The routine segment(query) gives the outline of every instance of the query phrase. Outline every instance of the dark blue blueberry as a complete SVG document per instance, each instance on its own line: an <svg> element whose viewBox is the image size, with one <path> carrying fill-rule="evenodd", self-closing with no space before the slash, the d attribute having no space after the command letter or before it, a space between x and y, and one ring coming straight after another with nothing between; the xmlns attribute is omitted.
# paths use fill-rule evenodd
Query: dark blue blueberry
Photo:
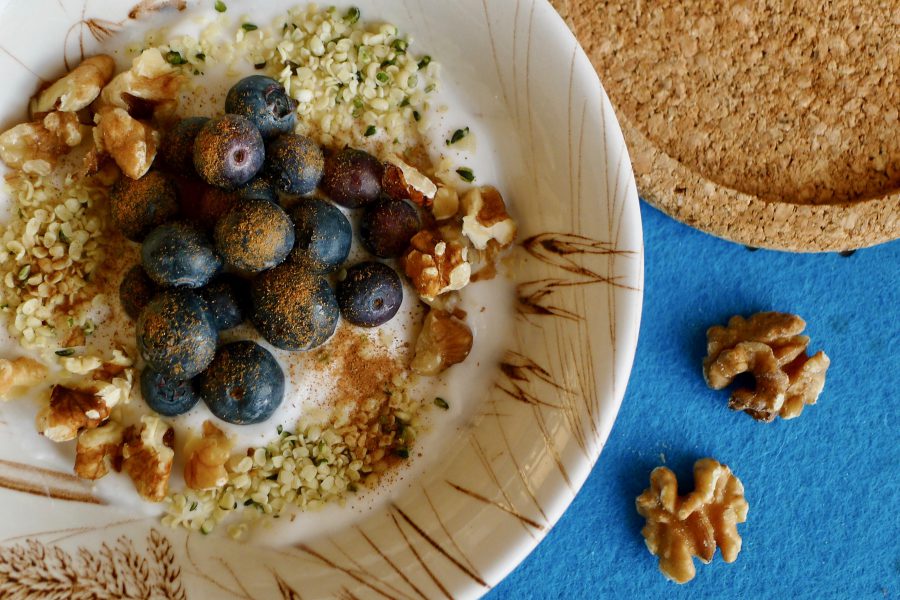
<svg viewBox="0 0 900 600"><path fill-rule="evenodd" d="M339 309L334 295L325 278L309 273L303 266L289 262L256 277L251 286L252 311L251 319L260 334L271 344L281 349L292 351L307 351L324 344L334 332L339 319Z"/></svg>
<svg viewBox="0 0 900 600"><path fill-rule="evenodd" d="M125 176L121 177L111 190L109 201L113 224L130 240L140 242L153 228L170 220L178 214L179 207L176 186L170 177L158 171L150 171L139 179L135 180Z"/></svg>
<svg viewBox="0 0 900 600"><path fill-rule="evenodd" d="M381 162L373 156L363 151L350 148L346 148L326 158L322 185L323 189L332 200L347 208L358 208L369 204L377 200L382 192L382 180L384 173L384 168Z"/></svg>
<svg viewBox="0 0 900 600"><path fill-rule="evenodd" d="M141 312L137 325L137 343L139 352L146 363L163 376L173 380L186 380L194 377L204 370L213 359L217 341L217 332L213 318L205 302L193 291L181 289L164 291L155 297Z"/></svg>
<svg viewBox="0 0 900 600"><path fill-rule="evenodd" d="M330 202L317 198L303 199L289 211L295 224L296 234L296 244L291 256L291 260L305 265L312 271L319 273L329 273L340 267L348 257L352 242L352 227L346 216Z"/></svg>
<svg viewBox="0 0 900 600"><path fill-rule="evenodd" d="M206 301L217 327L220 331L235 327L243 322L249 312L250 301L249 296L249 283L233 275L226 274L218 277L206 286L198 291L198 295Z"/></svg>
<svg viewBox="0 0 900 600"><path fill-rule="evenodd" d="M229 191L204 184L198 194L194 196L191 203L182 202L182 214L193 224L205 231L211 232L223 215L241 201L236 191Z"/></svg>
<svg viewBox="0 0 900 600"><path fill-rule="evenodd" d="M199 397L196 393L192 380L171 380L147 366L143 371L140 378L140 387L143 399L151 409L162 416L173 417L186 413L194 407L199 401Z"/></svg>
<svg viewBox="0 0 900 600"><path fill-rule="evenodd" d="M240 199L247 200L255 199L268 201L277 204L280 202L275 188L271 182L265 177L261 175L256 177L248 183L241 187L236 191L237 195Z"/></svg>
<svg viewBox="0 0 900 600"><path fill-rule="evenodd" d="M228 92L225 103L225 112L240 115L248 119L257 127L264 138L269 139L277 135L292 132L296 121L296 112L297 102L288 95L282 85L272 78L260 75L251 75L237 82Z"/></svg>
<svg viewBox="0 0 900 600"><path fill-rule="evenodd" d="M360 236L364 246L373 254L382 258L393 258L401 256L408 248L410 240L421 229L421 223L417 209L405 201L384 197L367 208L361 221Z"/></svg>
<svg viewBox="0 0 900 600"><path fill-rule="evenodd" d="M193 155L195 139L204 125L210 120L205 117L190 117L181 120L164 135L158 150L158 156L163 166L171 172L185 176L191 176L195 174L193 163Z"/></svg>
<svg viewBox="0 0 900 600"><path fill-rule="evenodd" d="M229 423L241 425L261 423L269 419L282 402L285 389L285 379L282 369L270 352L252 341L238 341L221 347L206 371L197 378L196 385L199 394L213 414L220 419Z"/></svg>
<svg viewBox="0 0 900 600"><path fill-rule="evenodd" d="M120 303L127 316L136 321L143 309L159 291L158 286L149 278L141 265L136 265L127 271L120 284L119 291Z"/></svg>
<svg viewBox="0 0 900 600"><path fill-rule="evenodd" d="M194 167L201 178L211 185L232 191L252 180L262 168L265 158L265 150L262 137L254 125L244 117L229 114L222 117L212 119L204 125L195 140L193 156Z"/></svg>
<svg viewBox="0 0 900 600"><path fill-rule="evenodd" d="M290 219L280 206L264 200L245 200L233 207L221 218L216 226L215 235L216 246L226 264L235 269L249 273L256 273L273 267L283 262L293 247L295 240L294 226Z"/></svg>
<svg viewBox="0 0 900 600"><path fill-rule="evenodd" d="M337 290L337 298L343 318L357 326L373 327L381 325L392 319L400 308L403 298L402 284L399 275L391 267L379 262L362 262L350 268L345 279L339 283Z"/></svg>
<svg viewBox="0 0 900 600"><path fill-rule="evenodd" d="M207 235L189 224L177 222L156 227L144 240L141 251L143 266L149 277L159 285L194 288L205 286L221 269L223 263L214 249L211 241Z"/></svg>
<svg viewBox="0 0 900 600"><path fill-rule="evenodd" d="M286 194L304 196L311 194L316 188L322 178L325 161L321 148L308 137L292 134L286 134L269 142L266 147L266 159L265 172L267 177L278 189Z"/></svg>

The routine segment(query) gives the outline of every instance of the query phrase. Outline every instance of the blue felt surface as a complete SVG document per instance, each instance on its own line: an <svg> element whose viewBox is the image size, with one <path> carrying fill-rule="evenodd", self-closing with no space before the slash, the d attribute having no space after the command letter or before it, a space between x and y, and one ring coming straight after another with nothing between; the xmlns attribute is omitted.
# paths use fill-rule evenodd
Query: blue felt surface
<svg viewBox="0 0 900 600"><path fill-rule="evenodd" d="M617 422L594 471L565 515L528 559L487 597L491 598L900 598L900 242L860 251L850 257L755 251L696 232L642 203L646 257L646 284L643 320L633 372ZM707 390L700 371L707 327L735 315L765 310L793 311L807 319L812 350L824 349L833 360L821 399L795 420L762 424L727 408L727 393ZM735 564L723 564L719 552L710 566L697 562L697 578L682 587L665 580L639 534L644 520L634 511L634 498L647 486L650 470L661 463L660 453L682 482L690 482L692 464L699 457L712 456L730 466L743 482L750 508L747 522L739 527L744 547Z"/></svg>

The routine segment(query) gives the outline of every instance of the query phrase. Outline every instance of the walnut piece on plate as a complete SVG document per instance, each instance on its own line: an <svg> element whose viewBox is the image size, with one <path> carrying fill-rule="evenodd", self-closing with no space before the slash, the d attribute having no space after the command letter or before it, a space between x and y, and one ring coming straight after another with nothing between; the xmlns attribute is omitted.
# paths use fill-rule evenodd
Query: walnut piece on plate
<svg viewBox="0 0 900 600"><path fill-rule="evenodd" d="M430 206L438 190L435 183L415 168L395 154L389 157L386 162L382 183L384 191L393 198L403 200L409 200L420 206Z"/></svg>
<svg viewBox="0 0 900 600"><path fill-rule="evenodd" d="M30 387L39 383L47 376L47 369L45 365L33 359L26 357L19 357L12 360L6 359L0 359L0 401L11 400L10 393L17 389Z"/></svg>
<svg viewBox="0 0 900 600"><path fill-rule="evenodd" d="M733 392L729 404L732 409L741 410L760 421L769 422L778 416L793 418L799 415L805 405L815 403L824 386L825 373L831 361L822 351L811 358L806 355L809 338L801 334L807 324L796 315L773 312L757 313L748 319L739 316L731 317L727 327L715 326L707 330L708 354L703 363L703 373L709 387L719 390L731 385L738 376L744 373L751 373L755 380L754 389L740 387Z"/></svg>
<svg viewBox="0 0 900 600"><path fill-rule="evenodd" d="M97 151L102 154L107 154L112 157L125 175L133 179L138 179L147 173L155 158L160 138L158 132L148 125L132 117L124 108L103 108L96 116L97 126L94 130L94 139Z"/></svg>
<svg viewBox="0 0 900 600"><path fill-rule="evenodd" d="M109 421L100 427L83 432L78 438L76 448L76 457L74 470L77 475L85 479L96 480L101 478L108 473L120 456L123 443L123 427L118 423Z"/></svg>
<svg viewBox="0 0 900 600"><path fill-rule="evenodd" d="M185 483L190 488L196 490L202 490L219 488L228 482L228 472L225 466L231 455L231 442L224 433L209 421L203 423L202 437L189 444L185 451L187 457L184 472Z"/></svg>
<svg viewBox="0 0 900 600"><path fill-rule="evenodd" d="M39 161L47 164L44 170L46 171L74 147L79 145L88 132L89 128L80 124L75 113L51 112L40 121L19 124L0 134L0 157L7 166L16 169L25 169L29 165Z"/></svg>
<svg viewBox="0 0 900 600"><path fill-rule="evenodd" d="M444 371L451 366L462 362L466 359L473 345L473 336L471 330L465 323L448 312L440 309L432 308L424 320L423 327L417 339L414 357L410 366L414 372L424 375L436 375Z"/></svg>
<svg viewBox="0 0 900 600"><path fill-rule="evenodd" d="M742 542L736 524L746 522L749 506L745 499L743 485L728 467L710 458L697 460L694 466L695 490L686 496L679 497L677 479L672 471L664 467L658 467L651 472L650 487L636 498L637 512L647 520L641 532L651 553L658 556L660 569L666 577L678 583L690 581L695 575L694 556L707 564L713 559L716 548L720 547L724 561L730 563L735 561L741 549Z"/></svg>
<svg viewBox="0 0 900 600"><path fill-rule="evenodd" d="M167 118L177 107L177 95L186 78L166 60L158 48L149 48L133 59L131 69L117 75L102 90L98 104L98 112L111 107L123 109L136 118Z"/></svg>
<svg viewBox="0 0 900 600"><path fill-rule="evenodd" d="M160 502L167 496L169 479L174 461L174 429L156 416L143 416L140 431L133 425L124 432L124 445L122 449L122 470L132 479L139 495L144 499L151 502Z"/></svg>
<svg viewBox="0 0 900 600"><path fill-rule="evenodd" d="M32 115L56 110L73 113L88 107L99 95L102 89L111 79L115 70L115 61L108 55L97 55L85 59L77 67L42 91L32 100L30 108Z"/></svg>
<svg viewBox="0 0 900 600"><path fill-rule="evenodd" d="M485 250L493 239L501 248L506 248L514 242L517 231L517 225L507 212L504 200L496 188L489 186L474 188L465 193L461 200L464 214L462 226L462 232L477 250Z"/></svg>
<svg viewBox="0 0 900 600"><path fill-rule="evenodd" d="M453 218L459 212L460 204L460 200L457 190L451 187L442 186L437 189L435 194L431 209L434 217L437 221L441 221Z"/></svg>
<svg viewBox="0 0 900 600"><path fill-rule="evenodd" d="M469 283L471 276L471 265L467 262L468 248L454 240L444 240L437 231L423 230L415 235L410 242L410 248L403 260L404 270L418 293L425 300L432 300L441 294L462 289Z"/></svg>
<svg viewBox="0 0 900 600"><path fill-rule="evenodd" d="M92 390L73 389L62 385L54 385L51 392L49 405L39 412L36 419L36 426L38 431L49 439L55 442L62 442L75 439L82 431L99 427L102 423L108 419L112 408L103 397L99 396Z"/></svg>

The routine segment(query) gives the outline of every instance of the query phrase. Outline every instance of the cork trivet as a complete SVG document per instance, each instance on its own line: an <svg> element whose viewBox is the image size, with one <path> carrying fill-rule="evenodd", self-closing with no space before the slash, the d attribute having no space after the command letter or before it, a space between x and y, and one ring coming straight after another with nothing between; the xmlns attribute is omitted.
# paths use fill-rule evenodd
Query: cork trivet
<svg viewBox="0 0 900 600"><path fill-rule="evenodd" d="M865 247L900 237L900 10L895 0L837 0L716 2L700 0L551 0L576 34L594 64L616 109L632 156L639 191L646 200L685 223L718 236L752 246L799 251L835 251Z"/></svg>

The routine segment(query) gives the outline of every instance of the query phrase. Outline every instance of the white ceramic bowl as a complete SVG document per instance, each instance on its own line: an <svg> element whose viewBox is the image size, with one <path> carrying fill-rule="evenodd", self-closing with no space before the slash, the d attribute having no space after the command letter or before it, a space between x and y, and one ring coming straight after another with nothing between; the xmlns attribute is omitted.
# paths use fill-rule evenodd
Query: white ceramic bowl
<svg viewBox="0 0 900 600"><path fill-rule="evenodd" d="M494 387L465 391L482 399L471 419L436 456L425 456L427 467L393 499L297 545L278 549L250 547L219 536L188 535L99 502L90 489L69 474L48 469L29 457L28 444L0 417L0 597L68 597L73 585L87 597L172 598L476 597L486 592L518 564L546 534L572 500L600 454L623 397L637 340L643 281L642 237L637 195L630 163L618 124L596 74L567 27L545 0L494 1L480 0L358 0L365 17L388 19L413 35L419 48L441 60L446 85L491 142L498 186L511 201L520 229L519 261L514 271L518 318L502 365L495 367ZM212 1L184 9L182 0L145 0L136 5L116 0L39 0L0 3L0 128L24 120L27 101L41 82L60 75L65 58L71 63L110 44L133 38L138 29L186 19L192 10L211 11ZM254 13L250 3L228 0L229 11Z"/></svg>

